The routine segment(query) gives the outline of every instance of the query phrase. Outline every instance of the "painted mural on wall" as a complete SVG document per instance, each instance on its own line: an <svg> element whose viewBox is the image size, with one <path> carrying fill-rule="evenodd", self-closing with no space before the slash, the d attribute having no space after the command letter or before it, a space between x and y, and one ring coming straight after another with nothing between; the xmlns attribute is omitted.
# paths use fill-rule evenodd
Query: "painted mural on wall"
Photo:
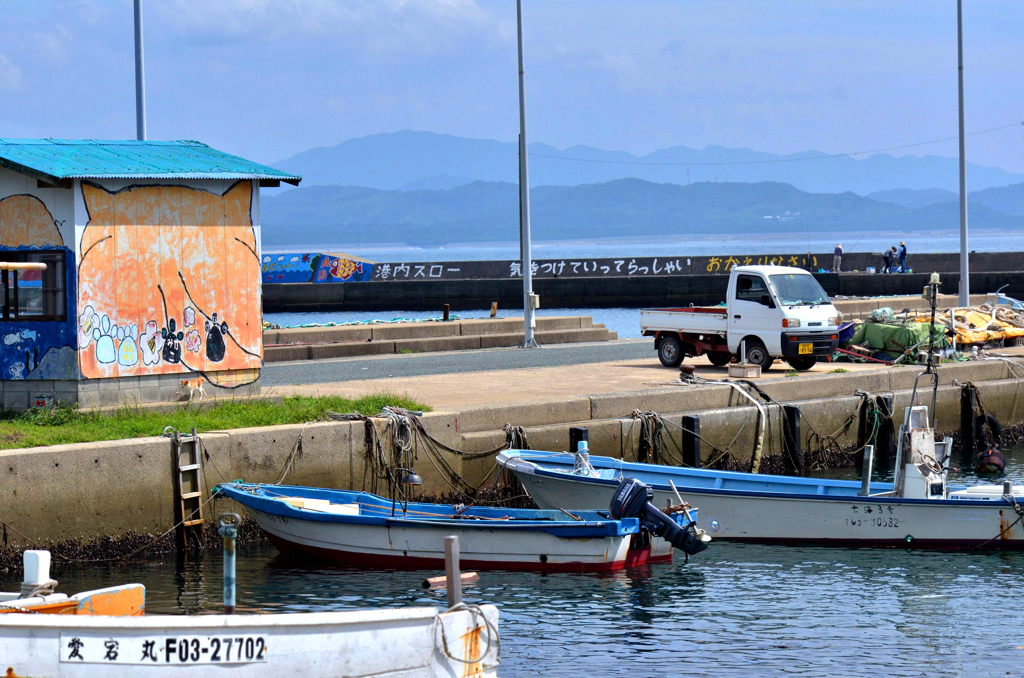
<svg viewBox="0 0 1024 678"><path fill-rule="evenodd" d="M371 280L374 264L370 262L357 260L339 254L306 252L302 253L268 254L263 256L261 267L262 279L264 283L299 283L360 282Z"/></svg>
<svg viewBox="0 0 1024 678"><path fill-rule="evenodd" d="M202 372L216 384L216 372L262 367L262 320L257 242L251 219L252 183L239 181L222 195L183 186L132 186L114 192L84 181L82 188L89 219L80 242L78 318L79 360L83 377L90 378L193 372Z"/></svg>
<svg viewBox="0 0 1024 678"><path fill-rule="evenodd" d="M77 379L76 339L72 317L62 321L0 320L0 380L40 379ZM63 252L65 267L65 308L73 308L74 297L73 254L65 245L56 221L43 202L35 196L19 193L0 200L0 252L44 250ZM23 289L41 283L41 272L31 271L20 274Z"/></svg>

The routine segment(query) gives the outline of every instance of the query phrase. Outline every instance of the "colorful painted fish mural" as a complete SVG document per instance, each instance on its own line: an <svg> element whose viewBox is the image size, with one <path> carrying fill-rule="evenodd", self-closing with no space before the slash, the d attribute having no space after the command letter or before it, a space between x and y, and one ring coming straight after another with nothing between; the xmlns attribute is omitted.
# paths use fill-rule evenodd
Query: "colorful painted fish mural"
<svg viewBox="0 0 1024 678"><path fill-rule="evenodd" d="M261 270L263 283L309 283L363 282L371 279L374 263L355 259L342 254L304 252L306 253L267 254L262 257Z"/></svg>
<svg viewBox="0 0 1024 678"><path fill-rule="evenodd" d="M91 378L173 373L202 372L216 384L218 371L259 369L262 365L262 321L258 245L251 218L254 183L240 180L222 194L184 186L130 186L114 192L84 180L81 187L89 219L80 240L81 260L78 267L78 318L79 360L82 377Z"/></svg>

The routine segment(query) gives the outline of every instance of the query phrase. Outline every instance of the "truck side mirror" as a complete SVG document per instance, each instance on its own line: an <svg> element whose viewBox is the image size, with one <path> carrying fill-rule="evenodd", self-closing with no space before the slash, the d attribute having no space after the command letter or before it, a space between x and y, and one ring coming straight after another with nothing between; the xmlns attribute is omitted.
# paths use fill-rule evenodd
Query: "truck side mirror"
<svg viewBox="0 0 1024 678"><path fill-rule="evenodd" d="M771 298L769 294L763 294L760 298L759 303L770 308L775 308L775 305Z"/></svg>

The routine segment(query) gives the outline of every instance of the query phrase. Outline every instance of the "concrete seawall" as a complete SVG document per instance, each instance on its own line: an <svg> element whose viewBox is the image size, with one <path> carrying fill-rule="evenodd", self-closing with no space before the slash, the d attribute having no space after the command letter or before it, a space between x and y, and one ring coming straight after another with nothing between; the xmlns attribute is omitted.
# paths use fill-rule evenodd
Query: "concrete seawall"
<svg viewBox="0 0 1024 678"><path fill-rule="evenodd" d="M471 319L446 322L419 322L302 328L270 329L264 331L264 358L266 362L275 362L402 353L411 353L521 346L524 340L522 318L496 318L492 319ZM618 334L605 328L603 324L594 324L590 316L537 317L536 338L542 344L606 341L616 339Z"/></svg>
<svg viewBox="0 0 1024 678"><path fill-rule="evenodd" d="M164 437L0 451L0 519L7 531L8 546L68 539L89 540L126 533L160 533L175 524L171 442ZM640 428L631 415L634 409L655 411L678 426L684 413L700 414L703 437L717 448L728 449L738 459L749 459L754 433L754 408L733 390L721 384L665 388L537 402L466 408L457 412L431 412L422 416L423 427L438 441L466 453L493 450L505 443L504 423L524 426L532 449L566 450L570 425L588 426L592 454L634 459ZM367 460L367 431L363 422L338 421L203 433L203 493L219 483L240 478L252 482L275 482L301 435L302 446L284 483L372 491L375 484ZM758 383L775 401L797 403L804 415L803 437L806 446L814 434L836 435L840 445L854 442L856 425L844 433L839 431L859 403L855 390L896 393L895 422L900 423L918 368L895 368L870 372L824 375L799 379L764 379ZM936 416L939 429L949 432L959 425L959 389L953 381L972 381L980 387L987 409L1007 425L1024 421L1024 395L1017 377L1024 369L993 360L942 366ZM473 485L494 469L493 456L469 460L444 452L447 463ZM421 448L414 466L424 480L424 494L449 492L450 486ZM204 508L204 518L209 521L229 505L220 499ZM665 432L670 451L679 447L680 431L670 425ZM778 414L770 416L778 442ZM712 451L704 448L705 461ZM930 392L921 395L930 402Z"/></svg>

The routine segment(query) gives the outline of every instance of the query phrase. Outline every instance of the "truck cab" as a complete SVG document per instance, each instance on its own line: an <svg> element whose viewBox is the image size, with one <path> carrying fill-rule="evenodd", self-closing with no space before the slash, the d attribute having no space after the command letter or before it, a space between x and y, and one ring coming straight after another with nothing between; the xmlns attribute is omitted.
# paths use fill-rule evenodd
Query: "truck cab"
<svg viewBox="0 0 1024 678"><path fill-rule="evenodd" d="M819 357L834 354L838 343L838 313L825 292L810 273L800 268L774 266L739 266L731 270L725 306L669 309L649 309L641 311L641 331L646 336L653 336L661 362L667 366L677 367L685 357L707 354L713 364L724 365L735 359L745 359L767 371L776 358L782 358L797 370L811 369Z"/></svg>

